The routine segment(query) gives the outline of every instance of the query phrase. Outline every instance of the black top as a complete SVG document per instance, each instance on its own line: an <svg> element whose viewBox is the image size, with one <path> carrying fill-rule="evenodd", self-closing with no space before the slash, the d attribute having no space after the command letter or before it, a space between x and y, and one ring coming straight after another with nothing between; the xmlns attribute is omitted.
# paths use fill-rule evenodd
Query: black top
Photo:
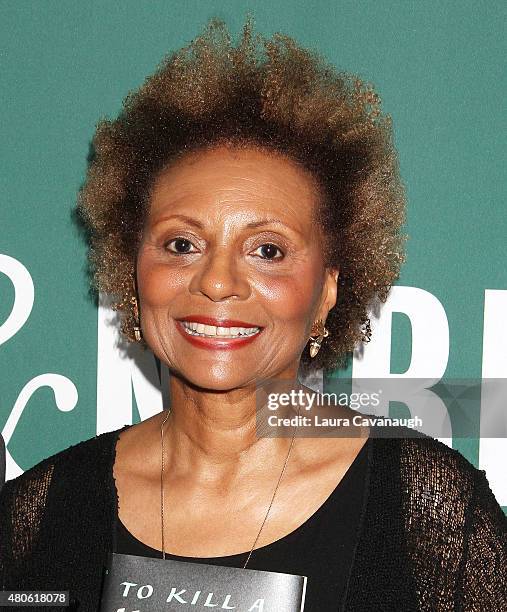
<svg viewBox="0 0 507 612"><path fill-rule="evenodd" d="M363 510L342 612L432 612L436 610L479 611L507 610L507 518L491 490L484 470L477 469L458 451L422 433L404 426L373 426L374 436L370 433L365 488L368 496ZM118 500L113 473L116 445L120 434L132 424L95 436L48 457L16 478L7 481L0 492L0 587L4 590L45 591L68 591L73 602L68 611L99 612L105 566L109 565L115 531L114 524ZM325 594L332 588L322 569L322 558L334 555L329 565L333 580L340 580L342 555L334 554L343 541L338 538L344 521L352 520L358 514L341 511L327 532L316 529L312 534L322 552L318 565L321 575L311 569L315 562L315 548L308 572L305 557L309 551L290 556L274 570L307 573L311 582L313 610L321 583ZM48 605L44 612L62 612L62 607ZM330 548L327 541L331 536L339 542ZM257 550L250 561L259 564L256 558ZM324 602L320 610L330 610ZM21 606L28 612L35 608ZM338 608L333 600L331 610Z"/></svg>
<svg viewBox="0 0 507 612"><path fill-rule="evenodd" d="M247 567L253 569L301 575L308 577L304 612L336 612L344 595L354 554L357 532L366 497L366 483L368 448L372 439L368 439L332 493L310 518L292 532L270 544L254 549ZM162 551L151 548L134 537L116 515L115 552L140 556L162 558ZM249 551L229 556L201 558L173 555L166 552L166 559L235 567L243 567Z"/></svg>

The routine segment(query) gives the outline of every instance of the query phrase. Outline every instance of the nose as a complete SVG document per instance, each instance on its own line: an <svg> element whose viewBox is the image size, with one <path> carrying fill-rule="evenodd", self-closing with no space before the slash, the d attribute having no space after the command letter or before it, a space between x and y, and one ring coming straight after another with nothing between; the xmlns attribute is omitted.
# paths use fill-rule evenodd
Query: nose
<svg viewBox="0 0 507 612"><path fill-rule="evenodd" d="M189 289L192 294L200 294L204 295L213 301L218 302L234 297L241 299L246 299L250 294L250 285L246 276L235 256L224 246L215 248L215 249L200 260L198 268L192 278L190 284Z"/></svg>

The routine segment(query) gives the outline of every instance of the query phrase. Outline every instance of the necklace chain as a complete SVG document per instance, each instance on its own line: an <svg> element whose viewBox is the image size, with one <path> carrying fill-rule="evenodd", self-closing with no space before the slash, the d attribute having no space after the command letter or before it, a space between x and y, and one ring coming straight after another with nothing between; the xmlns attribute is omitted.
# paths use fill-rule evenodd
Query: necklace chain
<svg viewBox="0 0 507 612"><path fill-rule="evenodd" d="M161 425L161 484L161 532L162 554L164 560L165 558L164 527L164 488L163 484L164 472L164 426L170 414L170 409L168 409L167 414L164 419Z"/></svg>
<svg viewBox="0 0 507 612"><path fill-rule="evenodd" d="M260 528L243 566L244 570L248 563L265 524L272 506L281 481L290 457L291 451L294 443L297 425L295 425L294 430L286 457L276 485L270 502ZM162 554L162 558L165 559L164 522L164 459L165 455L164 450L164 426L167 421L170 414L170 409L168 409L165 417L161 425L161 482L161 532ZM299 417L299 406L298 408L298 419Z"/></svg>

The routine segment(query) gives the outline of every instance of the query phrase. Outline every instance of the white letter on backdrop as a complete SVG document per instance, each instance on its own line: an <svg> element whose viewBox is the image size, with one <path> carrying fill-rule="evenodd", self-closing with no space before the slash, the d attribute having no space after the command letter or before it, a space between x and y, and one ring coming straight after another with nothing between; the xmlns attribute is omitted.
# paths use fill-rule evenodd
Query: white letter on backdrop
<svg viewBox="0 0 507 612"><path fill-rule="evenodd" d="M115 321L119 315L110 308L111 300L109 296L101 295L99 300L98 319L97 393L97 434L117 429L132 422L132 387L133 389L141 420L148 418L162 410L162 397L159 379L154 356L149 350L143 350L138 344L130 344L126 350L119 345L119 336L118 327Z"/></svg>
<svg viewBox="0 0 507 612"><path fill-rule="evenodd" d="M57 408L64 413L74 409L78 400L78 392L73 382L65 376L53 373L46 373L37 376L30 380L23 388L19 395L3 429L2 433L6 446L11 438L25 408L32 395L41 387L50 387L53 391ZM11 479L16 477L23 473L23 471L12 457L8 449L6 452L6 479Z"/></svg>
<svg viewBox="0 0 507 612"><path fill-rule="evenodd" d="M438 299L427 291L415 287L393 286L386 302L382 306L379 319L370 313L372 340L364 346L363 355L358 351L354 352L353 369L353 392L378 391L378 386L384 387L379 406L373 409L368 406L368 412L380 415L389 415L389 401L399 401L405 403L412 414L420 415L424 423L420 430L439 439L451 447L451 425L447 408L440 398L428 388L440 380L444 374L447 366L449 353L449 330L447 317L444 308ZM411 361L407 371L402 374L392 374L390 360L392 339L392 316L394 312L404 313L410 320L412 332ZM365 389L372 386L377 388Z"/></svg>
<svg viewBox="0 0 507 612"><path fill-rule="evenodd" d="M507 308L507 290L485 290L484 313L481 406L481 435L479 451L479 468L485 470L491 489L500 505L507 505L507 488L506 475L507 452L506 448L507 412L507 328L506 320ZM499 437L490 437L494 435Z"/></svg>
<svg viewBox="0 0 507 612"><path fill-rule="evenodd" d="M13 285L15 293L14 303L11 312L4 323L0 327L0 345L2 345L19 331L27 320L31 312L34 301L34 287L32 278L26 267L17 260L4 254L0 254L0 272L4 274L9 278Z"/></svg>
<svg viewBox="0 0 507 612"><path fill-rule="evenodd" d="M27 382L21 391L11 411L2 431L2 435L6 445L6 479L11 480L24 472L13 458L7 447L25 408L32 395L41 387L49 387L53 390L57 407L61 411L67 412L74 408L78 400L78 393L74 383L64 376L53 373L46 373L37 376ZM0 272L5 274L13 284L15 295L13 307L5 322L0 327L0 345L4 344L20 330L28 319L33 307L35 294L33 281L29 272L23 264L14 258L0 253Z"/></svg>

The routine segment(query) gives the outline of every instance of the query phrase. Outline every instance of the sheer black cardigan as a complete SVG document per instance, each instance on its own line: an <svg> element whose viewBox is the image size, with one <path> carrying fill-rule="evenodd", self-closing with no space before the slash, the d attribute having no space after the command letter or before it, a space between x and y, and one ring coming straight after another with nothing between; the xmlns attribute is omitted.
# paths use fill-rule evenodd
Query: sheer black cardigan
<svg viewBox="0 0 507 612"><path fill-rule="evenodd" d="M507 610L507 519L491 491L484 471L476 468L457 451L430 437L404 427L391 429L400 437L373 437L368 450L367 497L361 518L352 567L342 608L348 612L383 611L460 611L475 612ZM0 494L0 577L2 589L45 590L70 590L75 609L88 612L98 610L104 568L113 545L114 523L118 501L112 470L118 436L122 429L96 436L44 460L17 478L6 482Z"/></svg>

